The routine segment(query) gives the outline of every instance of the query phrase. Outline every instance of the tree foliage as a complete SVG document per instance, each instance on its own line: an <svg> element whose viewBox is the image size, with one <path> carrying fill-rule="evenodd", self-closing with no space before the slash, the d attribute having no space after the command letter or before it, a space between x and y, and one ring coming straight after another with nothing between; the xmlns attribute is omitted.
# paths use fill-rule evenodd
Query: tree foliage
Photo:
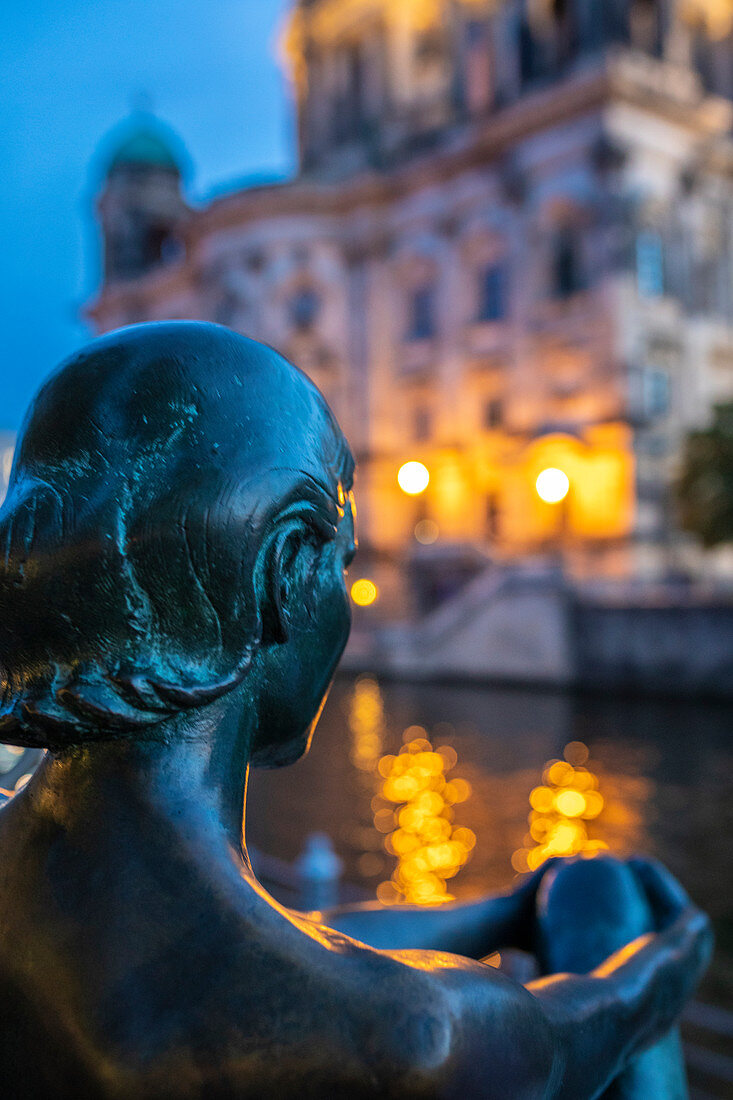
<svg viewBox="0 0 733 1100"><path fill-rule="evenodd" d="M697 536L706 548L733 541L733 402L715 406L713 422L707 429L692 432L688 435L683 449L681 471L676 484L676 493L680 522L683 529Z"/></svg>

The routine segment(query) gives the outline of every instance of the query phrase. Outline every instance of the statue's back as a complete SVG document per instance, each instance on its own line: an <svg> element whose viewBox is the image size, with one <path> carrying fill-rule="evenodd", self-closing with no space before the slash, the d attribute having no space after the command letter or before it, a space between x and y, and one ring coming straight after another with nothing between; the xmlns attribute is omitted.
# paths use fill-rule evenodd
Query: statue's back
<svg viewBox="0 0 733 1100"><path fill-rule="evenodd" d="M328 950L257 891L251 891L256 920L248 911L250 889L232 878L230 895L215 897L210 879L182 850L158 835L132 852L124 842L129 822L119 817L117 836L87 827L79 838L45 820L24 797L0 811L0 1062L4 1095L18 1099L105 1097L168 1100L172 1097L242 1097L374 1096L366 1055L354 1038L366 1029L362 1018L373 982L356 951L352 958Z"/></svg>

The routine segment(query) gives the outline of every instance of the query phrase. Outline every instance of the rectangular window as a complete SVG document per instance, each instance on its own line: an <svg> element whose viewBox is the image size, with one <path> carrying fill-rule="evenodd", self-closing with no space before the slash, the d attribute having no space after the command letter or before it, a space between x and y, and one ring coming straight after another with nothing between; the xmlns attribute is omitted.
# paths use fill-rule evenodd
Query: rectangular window
<svg viewBox="0 0 733 1100"><path fill-rule="evenodd" d="M473 20L466 23L463 55L463 94L464 104L471 114L479 113L487 109L491 102L493 94L494 66L492 48L487 23Z"/></svg>
<svg viewBox="0 0 733 1100"><path fill-rule="evenodd" d="M364 93L365 77L362 53L358 45L348 50L346 57L347 74L345 104L345 109L352 127L356 127L363 121L364 113Z"/></svg>
<svg viewBox="0 0 733 1100"><path fill-rule="evenodd" d="M492 398L485 403L483 411L483 425L486 430L496 430L502 426L504 418L504 410L503 401L499 398Z"/></svg>
<svg viewBox="0 0 733 1100"><path fill-rule="evenodd" d="M636 241L636 255L637 289L640 297L649 298L657 297L664 294L664 260L662 240L658 233L651 231L644 231L638 234Z"/></svg>
<svg viewBox="0 0 733 1100"><path fill-rule="evenodd" d="M425 408L418 408L415 412L413 428L414 440L417 442L425 442L429 440L431 436L432 424L432 419L430 411Z"/></svg>
<svg viewBox="0 0 733 1100"><path fill-rule="evenodd" d="M507 313L507 276L505 264L490 264L484 268L480 274L479 291L479 304L477 320L481 322L495 322L504 319Z"/></svg>
<svg viewBox="0 0 733 1100"><path fill-rule="evenodd" d="M486 531L488 539L493 540L499 536L500 530L500 512L498 494L492 493L487 496L485 503Z"/></svg>
<svg viewBox="0 0 733 1100"><path fill-rule="evenodd" d="M410 304L410 313L407 334L409 340L421 340L433 338L436 333L435 310L435 294L433 286L423 286L414 291Z"/></svg>
<svg viewBox="0 0 733 1100"><path fill-rule="evenodd" d="M560 299L568 298L579 292L585 288L585 280L581 256L581 242L578 234L572 227L564 226L556 233L552 247L552 289L553 297Z"/></svg>
<svg viewBox="0 0 733 1100"><path fill-rule="evenodd" d="M649 369L644 372L643 379L643 391L644 411L648 417L662 417L667 415L670 410L671 400L671 390L670 377L666 371L659 369Z"/></svg>

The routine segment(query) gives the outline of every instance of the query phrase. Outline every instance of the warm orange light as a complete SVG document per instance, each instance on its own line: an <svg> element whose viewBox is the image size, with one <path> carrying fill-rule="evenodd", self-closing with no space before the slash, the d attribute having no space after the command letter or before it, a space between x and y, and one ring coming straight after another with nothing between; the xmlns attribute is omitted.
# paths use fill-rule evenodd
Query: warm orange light
<svg viewBox="0 0 733 1100"><path fill-rule="evenodd" d="M566 473L558 468L551 467L542 471L536 479L536 490L541 500L548 504L560 503L568 494L570 487L570 482Z"/></svg>
<svg viewBox="0 0 733 1100"><path fill-rule="evenodd" d="M588 760L588 749L581 741L568 743L564 752L565 759L549 761L543 771L543 785L533 789L530 794L529 836L525 838L525 846L512 855L512 868L521 873L535 870L546 860L555 856L581 855L588 858L608 848L607 842L588 836L588 822L598 818L604 808L604 797L597 791L598 778L580 763Z"/></svg>
<svg viewBox="0 0 733 1100"><path fill-rule="evenodd" d="M384 777L379 796L373 807L375 824L379 832L386 832L390 818L398 825L383 841L386 851L398 859L391 881L380 885L377 892L378 899L388 904L396 902L436 905L453 899L447 888L447 881L457 875L468 860L476 844L476 836L469 828L453 828L453 804L464 801L471 796L471 784L457 776L448 782L446 774L457 760L454 750L434 750L422 727L414 726L405 731L406 742L397 756L391 755L383 757L377 770Z"/></svg>
<svg viewBox="0 0 733 1100"><path fill-rule="evenodd" d="M587 804L584 795L576 790L567 789L558 793L555 797L555 805L559 813L569 818L574 818L584 816Z"/></svg>
<svg viewBox="0 0 733 1100"><path fill-rule="evenodd" d="M362 607L367 607L373 604L378 598L379 593L377 587L374 582L366 578L362 578L354 582L351 588L351 598L356 605Z"/></svg>
<svg viewBox="0 0 733 1100"><path fill-rule="evenodd" d="M416 461L409 461L402 466L398 473L398 483L403 492L409 495L419 495L425 491L430 481L430 475L428 469L423 463Z"/></svg>
<svg viewBox="0 0 733 1100"><path fill-rule="evenodd" d="M730 32L733 25L733 0L681 0L680 6L683 16L693 24L703 24L713 39L720 39Z"/></svg>

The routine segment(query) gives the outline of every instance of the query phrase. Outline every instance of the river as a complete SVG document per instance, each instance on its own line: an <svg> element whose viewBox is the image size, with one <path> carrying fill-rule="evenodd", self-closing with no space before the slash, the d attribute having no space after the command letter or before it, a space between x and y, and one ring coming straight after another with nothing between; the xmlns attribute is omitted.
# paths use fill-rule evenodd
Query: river
<svg viewBox="0 0 733 1100"><path fill-rule="evenodd" d="M714 920L719 951L704 990L709 999L733 1008L733 876L730 869L733 828L733 706L711 702L607 697L448 684L434 685L396 683L366 676L337 678L307 756L291 768L253 773L247 823L248 839L264 852L292 862L310 833L327 832L344 866L344 878L370 896L389 901L461 898L505 886L548 853L606 849L623 857L641 851L661 858Z"/></svg>

